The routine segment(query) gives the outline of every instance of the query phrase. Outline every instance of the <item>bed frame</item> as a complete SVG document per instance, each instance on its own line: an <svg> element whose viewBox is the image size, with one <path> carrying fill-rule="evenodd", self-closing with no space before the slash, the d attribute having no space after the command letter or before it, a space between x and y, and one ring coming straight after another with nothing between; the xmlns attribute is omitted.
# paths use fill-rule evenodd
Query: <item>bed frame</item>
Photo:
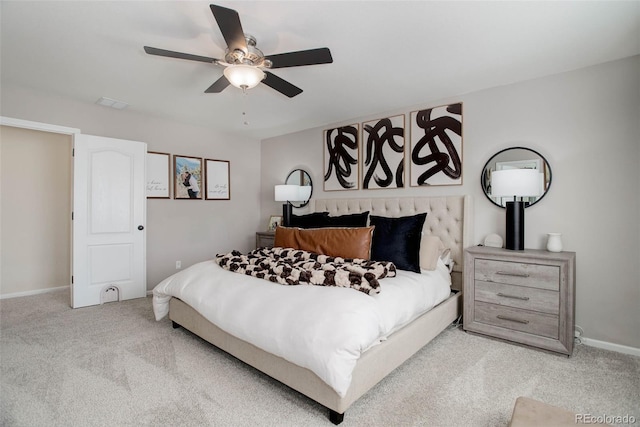
<svg viewBox="0 0 640 427"><path fill-rule="evenodd" d="M471 245L472 233L471 201L469 196L445 196L439 197L374 198L368 199L332 199L316 200L315 212L329 211L332 216L369 211L371 215L394 217L406 216L424 212L428 213L423 232L438 235L446 247L451 249L452 257L455 262L452 274L452 287L455 291L448 299L393 334L386 340L364 353L358 361L353 373L352 382L345 396L341 397L311 371L258 348L225 332L211 323L188 305L176 298L171 298L169 318L173 321L174 328L181 326L253 367L321 404L330 410L329 419L335 424L341 423L348 407L445 329L462 314L462 288L463 249Z"/></svg>

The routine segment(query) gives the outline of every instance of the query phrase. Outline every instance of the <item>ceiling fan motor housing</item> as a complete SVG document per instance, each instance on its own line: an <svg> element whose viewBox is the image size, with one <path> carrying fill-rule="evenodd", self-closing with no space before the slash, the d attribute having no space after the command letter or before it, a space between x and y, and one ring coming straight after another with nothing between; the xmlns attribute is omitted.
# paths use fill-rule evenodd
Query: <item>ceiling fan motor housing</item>
<svg viewBox="0 0 640 427"><path fill-rule="evenodd" d="M272 65L270 60L265 60L263 52L256 47L256 37L245 33L245 38L247 46L247 53L240 49L237 49L233 51L227 50L225 57L225 61L230 64L243 64L252 66L269 68Z"/></svg>

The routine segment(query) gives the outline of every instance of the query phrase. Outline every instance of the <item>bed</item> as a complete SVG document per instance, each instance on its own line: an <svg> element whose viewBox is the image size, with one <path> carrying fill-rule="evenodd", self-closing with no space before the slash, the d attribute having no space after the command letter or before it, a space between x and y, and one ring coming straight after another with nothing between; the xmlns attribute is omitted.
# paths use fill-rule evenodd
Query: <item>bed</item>
<svg viewBox="0 0 640 427"><path fill-rule="evenodd" d="M201 297L194 297L190 300L173 296L159 285L154 290L154 309L166 300L166 308L159 308L155 318L163 317L162 310L167 310L174 327L181 326L237 358L328 408L331 422L339 424L349 406L456 320L461 314L462 305L463 249L471 244L471 204L469 196L447 196L441 197L374 198L366 199L323 199L315 201L314 212L329 212L331 217L366 212L376 216L395 218L427 213L422 232L426 234L437 236L450 251L453 269L450 276L451 283L444 300L428 311L378 341L358 355L350 372L350 379L344 388L339 388L311 366L292 362L296 358L279 356L277 351L266 351L269 346L237 338L242 333L237 333L225 323L212 323L210 314L202 309L199 304ZM363 299L353 289L341 294ZM194 270L212 268L204 264L200 266L194 266ZM192 307L199 307L204 314Z"/></svg>

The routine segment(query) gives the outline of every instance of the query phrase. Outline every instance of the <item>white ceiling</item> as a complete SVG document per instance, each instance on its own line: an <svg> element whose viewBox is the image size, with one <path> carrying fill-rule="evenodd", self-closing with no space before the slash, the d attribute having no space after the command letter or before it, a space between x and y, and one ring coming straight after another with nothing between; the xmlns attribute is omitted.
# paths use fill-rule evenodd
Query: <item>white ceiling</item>
<svg viewBox="0 0 640 427"><path fill-rule="evenodd" d="M281 69L272 72L304 90L303 94L291 99L262 84L243 97L240 90L229 86L222 94L204 94L204 90L222 75L222 69L215 65L148 55L143 50L144 45L223 59L226 45L209 8L209 2L195 1L41 1L1 1L1 84L30 88L92 103L102 96L130 103L130 110L262 139L314 127L430 102L483 89L584 67L640 53L640 1L551 2L319 1L220 1L215 4L238 10L244 31L257 37L259 47L266 55L329 46L335 61L331 64ZM242 113L246 108L250 125L243 125Z"/></svg>

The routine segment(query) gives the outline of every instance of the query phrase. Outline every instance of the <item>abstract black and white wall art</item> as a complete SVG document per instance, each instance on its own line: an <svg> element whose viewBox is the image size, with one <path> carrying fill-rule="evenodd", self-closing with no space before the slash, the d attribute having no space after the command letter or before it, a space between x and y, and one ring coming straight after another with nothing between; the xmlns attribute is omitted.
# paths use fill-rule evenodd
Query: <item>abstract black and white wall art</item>
<svg viewBox="0 0 640 427"><path fill-rule="evenodd" d="M359 145L359 124L353 124L337 128L325 130L323 135L324 169L324 191L349 190L357 190L359 187L358 161Z"/></svg>
<svg viewBox="0 0 640 427"><path fill-rule="evenodd" d="M400 188L404 188L404 179L405 121L404 114L363 123L363 189Z"/></svg>
<svg viewBox="0 0 640 427"><path fill-rule="evenodd" d="M413 112L410 113L411 132L410 186L443 185L462 185L462 102Z"/></svg>

